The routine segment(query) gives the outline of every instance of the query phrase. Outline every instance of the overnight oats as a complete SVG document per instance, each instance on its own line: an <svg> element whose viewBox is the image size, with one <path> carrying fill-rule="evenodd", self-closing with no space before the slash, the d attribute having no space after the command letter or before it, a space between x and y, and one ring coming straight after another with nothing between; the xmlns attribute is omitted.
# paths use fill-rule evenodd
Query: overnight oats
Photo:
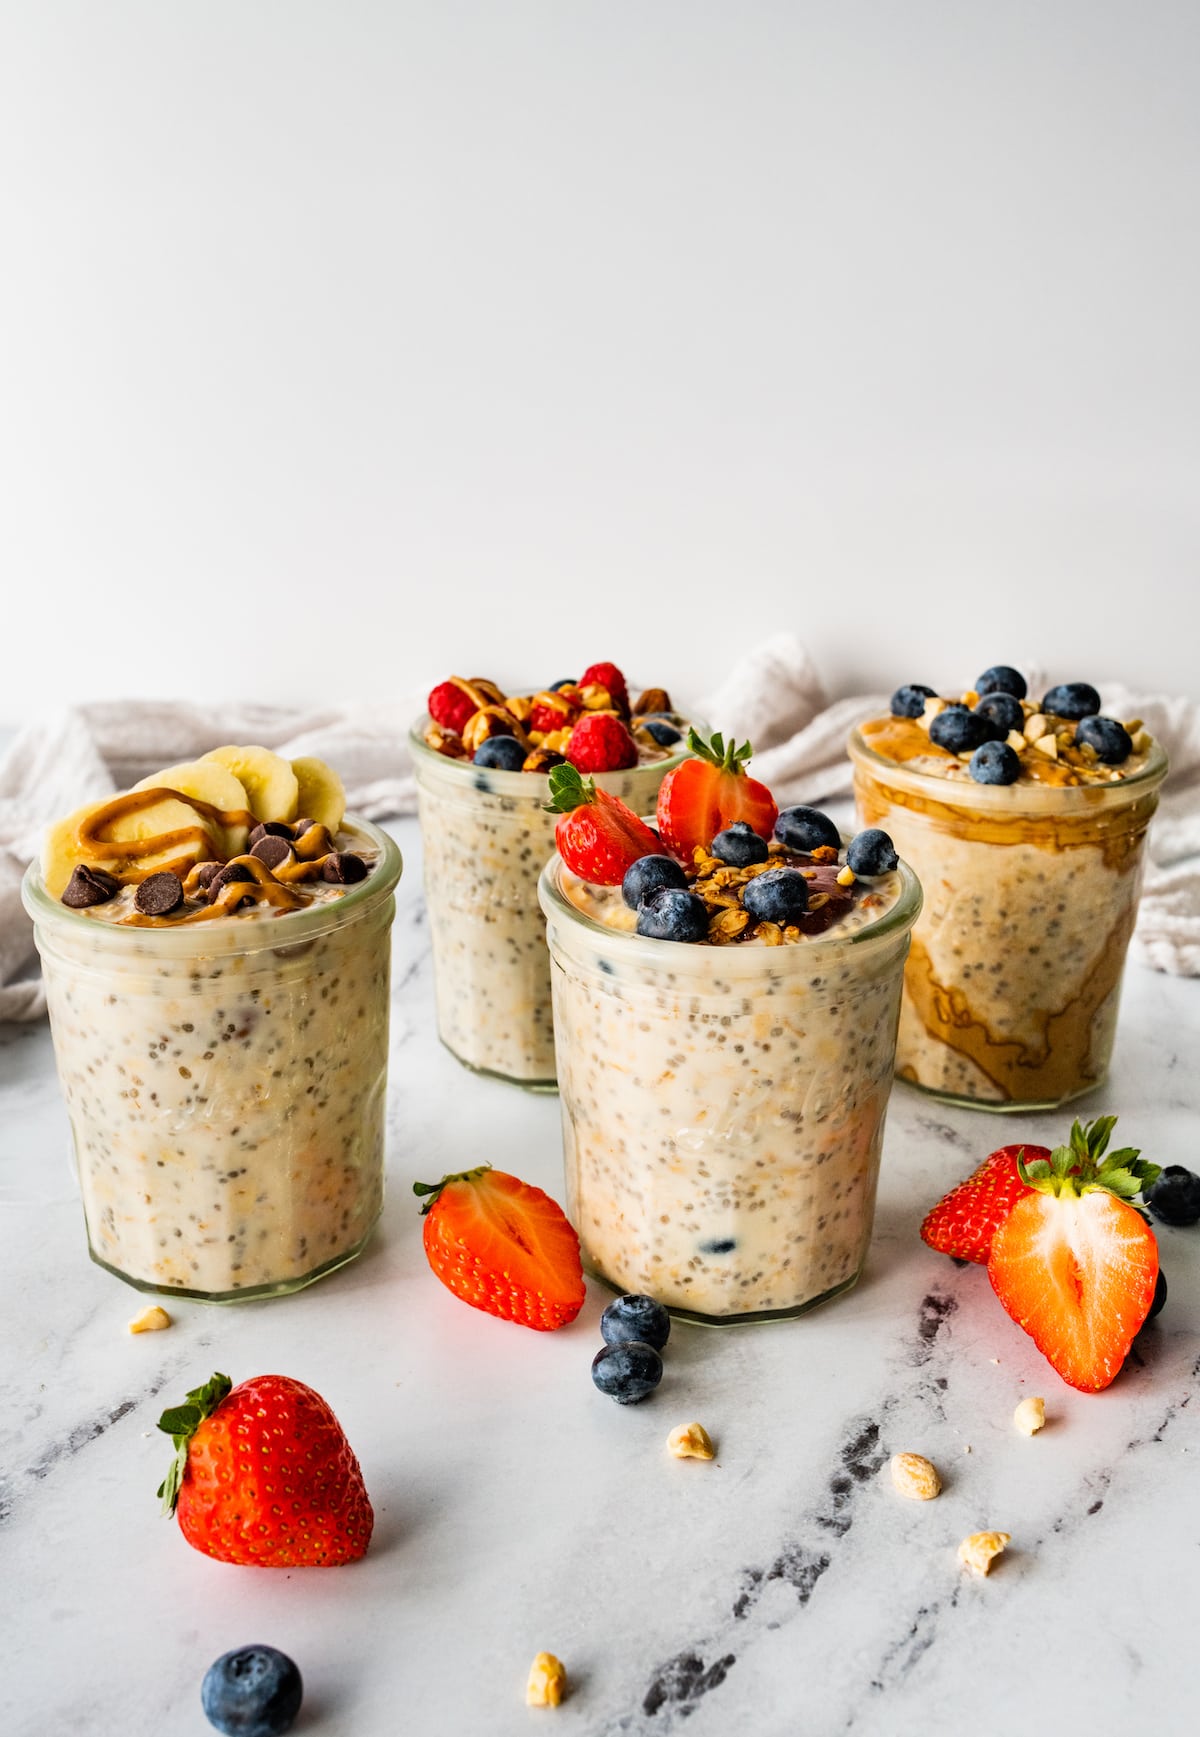
<svg viewBox="0 0 1200 1737"><path fill-rule="evenodd" d="M23 891L42 959L57 1064L69 1112L90 1249L95 1261L140 1288L226 1301L291 1291L355 1257L368 1238L382 1205L389 994L389 933L401 863L397 846L379 829L346 816L340 781L320 760L288 761L261 748L229 748L163 772L123 795L79 810L50 829L42 859L27 872Z"/></svg>
<svg viewBox="0 0 1200 1737"><path fill-rule="evenodd" d="M1165 755L1137 721L1100 716L1100 697L1088 683L1061 684L1034 703L1019 672L1000 665L981 676L973 689L950 702L919 683L897 689L889 715L866 722L849 740L861 822L886 828L922 880L925 903L908 959L897 1052L898 1074L943 1099L981 1108L1013 1110L1056 1106L1100 1084L1107 1072L1113 1044L1125 955L1136 917L1146 833L1167 768Z"/></svg>
<svg viewBox="0 0 1200 1737"><path fill-rule="evenodd" d="M652 806L663 774L687 755L687 723L675 714L663 689L647 689L631 706L624 677L613 663L591 665L577 682L561 682L544 691L506 696L489 680L456 678L440 683L429 696L429 713L412 732L440 1039L467 1067L536 1089L555 1088L555 1059L545 927L537 896L538 873L555 846L548 773L556 766L573 764L638 811Z"/></svg>
<svg viewBox="0 0 1200 1737"><path fill-rule="evenodd" d="M551 956L568 1208L589 1271L619 1290L650 1295L678 1314L712 1325L797 1315L851 1288L861 1273L870 1240L885 1114L891 1083L904 958L921 895L917 880L878 829L844 843L828 816L810 808L777 809L768 792L744 772L744 757L714 738L711 751L670 774L660 791L656 835L626 808L564 772L554 777L564 817L540 884Z"/></svg>

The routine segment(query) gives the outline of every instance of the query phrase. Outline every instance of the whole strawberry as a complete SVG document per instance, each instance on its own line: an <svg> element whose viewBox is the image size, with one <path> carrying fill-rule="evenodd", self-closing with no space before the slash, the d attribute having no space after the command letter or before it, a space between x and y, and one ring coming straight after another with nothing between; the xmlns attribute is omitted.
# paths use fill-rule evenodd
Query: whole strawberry
<svg viewBox="0 0 1200 1737"><path fill-rule="evenodd" d="M166 1513L176 1512L183 1535L194 1548L219 1561L263 1567L336 1566L362 1558L371 1538L374 1516L357 1460L332 1410L314 1390L286 1376L269 1375L252 1378L233 1388L228 1377L218 1372L203 1386L189 1393L184 1404L164 1411L157 1427L172 1436L177 1454L159 1492Z"/></svg>
<svg viewBox="0 0 1200 1737"><path fill-rule="evenodd" d="M748 742L739 747L716 733L708 743L693 729L688 731L688 746L695 758L688 759L666 775L658 792L657 819L663 845L683 862L691 865L696 848L707 850L718 833L742 820L764 839L770 839L779 810L767 786L749 777L745 769L753 750Z"/></svg>
<svg viewBox="0 0 1200 1737"><path fill-rule="evenodd" d="M625 716L629 716L629 701L626 680L620 669L613 662L599 662L588 666L576 685L579 690L594 686L604 689L608 694L615 708Z"/></svg>
<svg viewBox="0 0 1200 1737"><path fill-rule="evenodd" d="M555 844L566 866L579 877L598 885L620 885L633 862L662 849L656 836L625 803L596 786L592 779L583 779L575 765L554 766L549 773L551 800L545 810L561 815L555 827Z"/></svg>
<svg viewBox="0 0 1200 1737"><path fill-rule="evenodd" d="M584 714L574 726L565 748L565 755L580 771L592 773L629 769L638 763L637 746L625 724L611 713L591 712Z"/></svg>
<svg viewBox="0 0 1200 1737"><path fill-rule="evenodd" d="M995 1232L1014 1205L1032 1190L1021 1178L1018 1166L1022 1156L1027 1163L1051 1158L1050 1149L1035 1145L1009 1145L995 1150L968 1178L951 1190L927 1215L920 1228L921 1238L931 1247L954 1258L986 1264Z"/></svg>

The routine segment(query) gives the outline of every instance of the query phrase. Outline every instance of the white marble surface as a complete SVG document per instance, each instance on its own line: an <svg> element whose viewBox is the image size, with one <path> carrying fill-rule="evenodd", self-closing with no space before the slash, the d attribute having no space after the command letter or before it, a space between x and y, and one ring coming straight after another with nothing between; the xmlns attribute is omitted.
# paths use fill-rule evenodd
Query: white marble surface
<svg viewBox="0 0 1200 1737"><path fill-rule="evenodd" d="M588 1374L605 1297L595 1286L579 1321L554 1335L535 1335L464 1308L428 1274L410 1182L488 1158L559 1192L558 1105L463 1072L434 1040L429 955L414 824L396 826L408 860L396 926L389 1199L375 1241L359 1263L294 1298L223 1309L175 1302L170 1332L131 1338L124 1328L145 1299L87 1261L47 1028L7 1029L0 1044L0 1219L4 1276L0 1432L0 1729L9 1737L203 1737L198 1684L209 1661L232 1645L267 1640L295 1656L307 1682L299 1733L503 1737L536 1729L630 1737L833 1737L1008 1737L1015 1729L1171 1735L1195 1729L1182 1669L1195 1644L1200 1414L1197 1392L1200 1231L1160 1233L1171 1298L1116 1385L1099 1397L1069 1391L994 1302L982 1269L958 1269L916 1239L925 1205L1002 1138L1053 1139L1055 1121L949 1112L900 1087L890 1113L875 1241L865 1279L852 1295L801 1321L721 1332L675 1327L663 1387L644 1405L623 1410L594 1392ZM160 1410L213 1371L295 1374L330 1399L360 1457L379 1520L368 1559L346 1570L273 1572L219 1566L191 1550L154 1501L170 1445L154 1428ZM1131 970L1113 1079L1088 1111L1120 1111L1122 1136L1161 1161L1195 1162L1200 984ZM942 1467L947 1489L933 1505L902 1502L876 1471L894 1449L922 1450ZM558 1712L528 1712L522 1686L533 1653L545 1647L566 1661L574 1690ZM987 1581L965 1581L954 1561L959 1538L985 1526L1012 1532L1012 1549ZM697 1418L720 1448L714 1465L672 1461L662 1446L671 1426ZM1046 1395L1049 1427L1030 1441L1012 1429L1012 1408L1028 1392Z"/></svg>

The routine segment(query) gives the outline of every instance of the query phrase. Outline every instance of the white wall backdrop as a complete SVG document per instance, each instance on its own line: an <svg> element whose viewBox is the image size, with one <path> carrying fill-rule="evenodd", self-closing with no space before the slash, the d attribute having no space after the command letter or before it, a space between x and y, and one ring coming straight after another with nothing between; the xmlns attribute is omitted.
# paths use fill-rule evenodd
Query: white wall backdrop
<svg viewBox="0 0 1200 1737"><path fill-rule="evenodd" d="M713 682L733 654L786 625L821 652L833 687L967 679L997 658L1200 694L1195 594L1200 568L1200 9L1190 0L821 1L533 0L6 0L0 8L0 553L4 594L0 725L61 699L129 695L385 698L415 681L456 671L553 680L600 656L686 691Z"/></svg>

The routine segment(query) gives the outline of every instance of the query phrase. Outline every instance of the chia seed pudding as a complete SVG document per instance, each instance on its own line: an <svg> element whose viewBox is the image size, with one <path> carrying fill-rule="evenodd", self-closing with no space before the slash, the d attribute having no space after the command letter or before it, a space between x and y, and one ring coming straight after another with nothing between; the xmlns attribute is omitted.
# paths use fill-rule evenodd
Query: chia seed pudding
<svg viewBox="0 0 1200 1737"><path fill-rule="evenodd" d="M1085 690L1093 709L1081 718L1058 715L1025 699L1023 681L1017 704L1021 722L1005 734L1007 782L980 782L971 770L975 749L953 749L956 734L935 729L946 702L917 690L922 713L872 719L849 741L861 824L885 828L922 880L925 904L909 951L897 1049L897 1070L901 1077L948 1101L996 1111L1053 1107L1095 1087L1106 1075L1112 1052L1125 956L1136 918L1146 833L1167 768L1165 755L1134 720L1113 730L1115 761L1088 751L1089 740L1106 741L1094 690ZM980 695L972 689L952 711L974 710Z"/></svg>

